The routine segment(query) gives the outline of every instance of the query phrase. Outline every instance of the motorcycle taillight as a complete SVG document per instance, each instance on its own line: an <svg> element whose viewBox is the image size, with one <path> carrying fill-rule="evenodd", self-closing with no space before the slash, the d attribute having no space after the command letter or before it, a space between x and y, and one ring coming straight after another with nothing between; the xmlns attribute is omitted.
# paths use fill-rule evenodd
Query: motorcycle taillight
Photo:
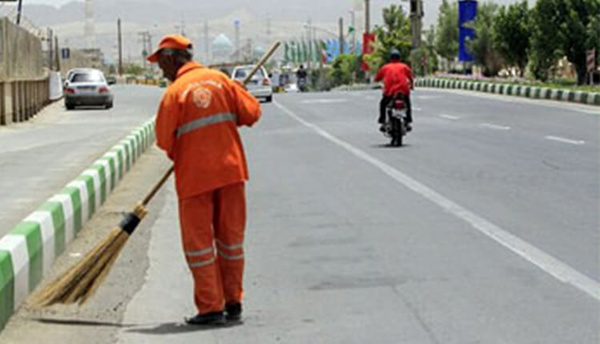
<svg viewBox="0 0 600 344"><path fill-rule="evenodd" d="M395 108L399 110L403 109L405 108L405 104L404 101L400 100L396 100L395 103Z"/></svg>

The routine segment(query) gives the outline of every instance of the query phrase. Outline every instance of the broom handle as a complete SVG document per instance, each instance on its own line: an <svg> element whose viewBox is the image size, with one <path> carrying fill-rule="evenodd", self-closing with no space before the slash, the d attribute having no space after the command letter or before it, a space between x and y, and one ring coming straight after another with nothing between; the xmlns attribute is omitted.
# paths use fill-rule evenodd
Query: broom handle
<svg viewBox="0 0 600 344"><path fill-rule="evenodd" d="M281 43L278 41L276 41L263 56L252 70L244 80L243 85L247 84L262 65L270 58L273 53L277 50ZM174 170L174 166L171 166L170 168L163 176L160 180L147 195L142 202L142 205L145 206L151 201L156 194L170 177Z"/></svg>

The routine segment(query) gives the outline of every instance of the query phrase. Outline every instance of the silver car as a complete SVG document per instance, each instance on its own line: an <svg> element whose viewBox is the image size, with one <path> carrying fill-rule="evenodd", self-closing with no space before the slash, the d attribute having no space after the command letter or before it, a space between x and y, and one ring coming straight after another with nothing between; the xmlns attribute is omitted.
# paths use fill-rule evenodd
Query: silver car
<svg viewBox="0 0 600 344"><path fill-rule="evenodd" d="M271 81L265 69L262 66L254 75L250 81L246 85L247 89L254 97L259 98L264 98L266 102L271 102L273 98L273 91ZM243 81L247 77L254 67L255 66L249 65L244 66L238 66L233 69L231 78L236 80Z"/></svg>
<svg viewBox="0 0 600 344"><path fill-rule="evenodd" d="M71 110L78 106L102 106L108 109L113 108L113 95L103 74L100 70L88 69L86 70L77 70L72 73L67 81L64 91L65 106L67 110Z"/></svg>

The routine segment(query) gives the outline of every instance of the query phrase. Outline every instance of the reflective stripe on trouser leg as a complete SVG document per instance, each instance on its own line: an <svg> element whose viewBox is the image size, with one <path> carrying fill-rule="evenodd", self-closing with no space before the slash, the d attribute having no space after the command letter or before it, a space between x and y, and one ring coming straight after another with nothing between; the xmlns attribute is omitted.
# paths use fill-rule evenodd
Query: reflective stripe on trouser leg
<svg viewBox="0 0 600 344"><path fill-rule="evenodd" d="M222 276L225 300L228 303L242 302L243 290L244 256L243 248L246 216L246 210L244 184L240 183L224 187L215 191L215 215L214 225L216 240L217 258Z"/></svg>
<svg viewBox="0 0 600 344"><path fill-rule="evenodd" d="M213 206L214 192L208 192L197 196L179 200L179 213L184 252L194 280L194 299L199 314L203 314L222 310L224 298L219 266L216 262L214 247L213 222L214 204Z"/></svg>

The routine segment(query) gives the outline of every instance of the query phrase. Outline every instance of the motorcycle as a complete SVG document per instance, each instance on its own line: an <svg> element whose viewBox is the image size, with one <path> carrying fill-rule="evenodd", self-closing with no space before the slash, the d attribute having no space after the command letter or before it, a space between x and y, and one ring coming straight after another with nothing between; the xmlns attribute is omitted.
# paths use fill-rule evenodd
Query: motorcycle
<svg viewBox="0 0 600 344"><path fill-rule="evenodd" d="M299 78L298 81L298 87L301 93L302 92L306 92L307 90L307 82L306 78Z"/></svg>
<svg viewBox="0 0 600 344"><path fill-rule="evenodd" d="M399 147L403 145L403 137L408 133L407 124L407 104L402 97L395 97L386 107L386 119L383 132L385 136L391 138L391 145L394 147Z"/></svg>

